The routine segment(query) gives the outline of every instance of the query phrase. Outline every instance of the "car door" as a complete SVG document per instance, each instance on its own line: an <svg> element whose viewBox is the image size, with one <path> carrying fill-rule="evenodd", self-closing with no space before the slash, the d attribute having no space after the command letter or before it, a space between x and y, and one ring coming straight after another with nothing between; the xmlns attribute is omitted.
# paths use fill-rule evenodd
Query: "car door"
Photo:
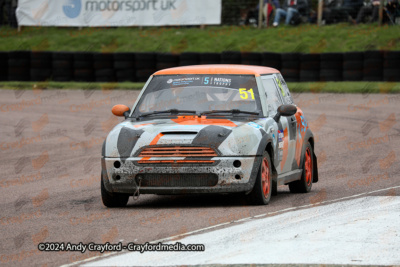
<svg viewBox="0 0 400 267"><path fill-rule="evenodd" d="M282 116L278 124L278 151L280 162L276 169L277 169L278 174L285 173L293 170L294 153L295 145L296 145L295 138L296 130L293 131L291 125L290 118L284 117ZM281 105L286 103L277 82L277 77L274 73L274 75L265 75L261 77L267 100L267 105L270 117L273 117L277 112L277 108Z"/></svg>
<svg viewBox="0 0 400 267"><path fill-rule="evenodd" d="M288 87L281 74L276 74L275 77L275 81L279 91L282 97L284 104L294 104L293 100L289 91ZM297 133L298 135L297 129L298 127L297 122L298 124L297 114L294 115L287 118L289 125L289 129L290 133L289 135L292 142L296 143ZM294 153L296 152L296 145L293 149ZM297 168L297 166L293 166L293 170Z"/></svg>

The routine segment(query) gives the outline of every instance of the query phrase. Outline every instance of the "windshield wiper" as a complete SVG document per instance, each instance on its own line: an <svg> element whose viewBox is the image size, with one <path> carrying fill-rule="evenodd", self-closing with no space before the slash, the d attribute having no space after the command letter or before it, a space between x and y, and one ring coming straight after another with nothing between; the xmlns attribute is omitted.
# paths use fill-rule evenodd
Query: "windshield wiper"
<svg viewBox="0 0 400 267"><path fill-rule="evenodd" d="M241 114L239 113L254 115L259 115L259 112L254 112L244 111L237 109L232 109L230 110L214 110L202 112L201 115L213 114L218 113L224 113Z"/></svg>
<svg viewBox="0 0 400 267"><path fill-rule="evenodd" d="M137 118L153 115L157 114L170 113L173 115L175 115L181 113L189 113L196 114L196 111L188 110L168 109L170 110L160 111L156 111L144 113L138 116Z"/></svg>

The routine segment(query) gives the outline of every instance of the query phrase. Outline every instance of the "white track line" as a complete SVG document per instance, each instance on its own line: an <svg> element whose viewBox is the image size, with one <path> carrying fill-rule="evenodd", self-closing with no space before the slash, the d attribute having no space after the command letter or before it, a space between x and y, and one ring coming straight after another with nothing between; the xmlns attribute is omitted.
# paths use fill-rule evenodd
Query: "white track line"
<svg viewBox="0 0 400 267"><path fill-rule="evenodd" d="M227 225L259 218L277 214L280 213L311 207L319 205L324 204L350 199L370 194L386 191L393 189L400 188L400 186L391 187L372 191L371 191L349 196L336 199L323 201L312 204L305 205L301 206L288 208L281 210L262 214L244 218L241 219L223 223L200 229L181 234L174 236L153 241L149 243L155 243L164 242L181 238L182 237L194 234ZM114 252L90 258L72 263L60 266L61 267L67 267L74 266L91 261L97 260L101 258L108 257L112 256L116 254L130 253L130 251L123 252Z"/></svg>

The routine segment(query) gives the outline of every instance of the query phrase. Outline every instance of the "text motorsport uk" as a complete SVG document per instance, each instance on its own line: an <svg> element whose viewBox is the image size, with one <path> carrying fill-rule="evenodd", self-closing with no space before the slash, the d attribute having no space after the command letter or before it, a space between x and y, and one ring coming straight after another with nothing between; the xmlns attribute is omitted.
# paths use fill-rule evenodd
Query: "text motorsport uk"
<svg viewBox="0 0 400 267"><path fill-rule="evenodd" d="M85 6L85 10L90 12L97 11L132 11L132 12L136 11L151 10L155 11L160 10L177 10L175 5L176 0L119 0L121 1L113 0L115 1L107 0L101 1L86 1Z"/></svg>
<svg viewBox="0 0 400 267"><path fill-rule="evenodd" d="M144 244L129 243L123 246L121 242L117 244L111 244L108 242L104 244L98 244L94 243L84 244L81 241L79 244L65 243L55 243L49 242L47 243L39 243L38 246L39 251L49 252L60 251L64 251L79 252L84 253L87 251L98 252L102 253L107 252L119 252L125 250L142 253L150 251L188 251L201 252L205 251L205 244L188 244L186 245L179 242L172 244L163 244L160 242L156 244L151 244L148 242Z"/></svg>

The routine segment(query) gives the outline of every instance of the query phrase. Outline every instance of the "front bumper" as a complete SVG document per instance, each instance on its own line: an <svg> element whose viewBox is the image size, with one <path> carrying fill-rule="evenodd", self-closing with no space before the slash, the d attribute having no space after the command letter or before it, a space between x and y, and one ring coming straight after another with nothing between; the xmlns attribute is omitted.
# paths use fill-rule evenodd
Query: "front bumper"
<svg viewBox="0 0 400 267"><path fill-rule="evenodd" d="M218 193L241 192L251 191L254 185L259 166L261 161L261 157L250 156L248 157L218 157L212 158L213 164L179 163L162 163L140 164L139 161L143 158L102 158L102 176L105 187L109 192L113 192L133 194L137 189L140 182L140 194L175 194L198 193ZM178 162L181 158L152 158L151 160L167 160ZM240 167L237 167L237 161L240 161Z"/></svg>

